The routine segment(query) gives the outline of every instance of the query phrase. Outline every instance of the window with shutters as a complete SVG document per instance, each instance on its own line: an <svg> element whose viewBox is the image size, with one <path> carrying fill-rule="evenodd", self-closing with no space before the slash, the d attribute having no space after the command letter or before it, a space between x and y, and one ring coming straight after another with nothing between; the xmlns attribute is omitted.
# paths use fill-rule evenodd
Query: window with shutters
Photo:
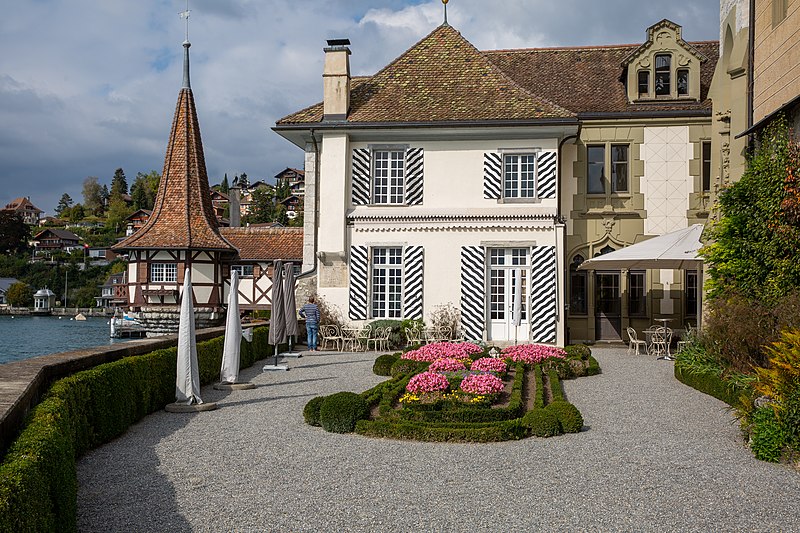
<svg viewBox="0 0 800 533"><path fill-rule="evenodd" d="M177 281L177 264L173 263L150 263L150 282L159 283L172 283Z"/></svg>
<svg viewBox="0 0 800 533"><path fill-rule="evenodd" d="M403 277L403 249L399 247L374 247L372 251L372 271L371 298L372 318L402 318Z"/></svg>
<svg viewBox="0 0 800 533"><path fill-rule="evenodd" d="M380 150L372 151L372 204L403 204L405 195L405 163L406 157L405 150Z"/></svg>
<svg viewBox="0 0 800 533"><path fill-rule="evenodd" d="M504 158L504 198L532 198L536 197L536 154L507 154Z"/></svg>

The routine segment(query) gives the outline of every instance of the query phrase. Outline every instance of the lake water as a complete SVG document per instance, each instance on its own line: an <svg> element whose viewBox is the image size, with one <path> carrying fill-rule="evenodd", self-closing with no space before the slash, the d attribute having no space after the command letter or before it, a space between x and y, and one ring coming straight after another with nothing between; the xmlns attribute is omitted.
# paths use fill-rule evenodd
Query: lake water
<svg viewBox="0 0 800 533"><path fill-rule="evenodd" d="M58 317L0 316L0 363L15 361L37 356L97 346L104 346L129 340L109 338L110 327L107 318L89 318L85 321L77 321L64 317L60 319Z"/></svg>

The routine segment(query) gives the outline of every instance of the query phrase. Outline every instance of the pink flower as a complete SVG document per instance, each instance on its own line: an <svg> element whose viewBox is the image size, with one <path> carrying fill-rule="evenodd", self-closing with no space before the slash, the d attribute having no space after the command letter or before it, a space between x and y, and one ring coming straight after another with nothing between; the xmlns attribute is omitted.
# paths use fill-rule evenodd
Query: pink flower
<svg viewBox="0 0 800 533"><path fill-rule="evenodd" d="M434 372L426 371L412 377L406 387L406 391L415 394L435 392L447 390L449 383L447 379L444 375Z"/></svg>
<svg viewBox="0 0 800 533"><path fill-rule="evenodd" d="M470 374L463 379L460 386L461 390L469 394L487 395L501 392L504 388L504 384L500 378L492 374Z"/></svg>
<svg viewBox="0 0 800 533"><path fill-rule="evenodd" d="M429 366L429 370L435 372L445 372L452 371L465 370L466 368L465 364L460 361L456 359L448 358L444 358L433 361Z"/></svg>
<svg viewBox="0 0 800 533"><path fill-rule="evenodd" d="M426 362L432 362L438 359L442 359L447 358L461 360L467 360L471 354L483 352L481 348L474 344L465 342L459 343L438 342L425 345L415 350L404 353L400 358L405 359Z"/></svg>
<svg viewBox="0 0 800 533"><path fill-rule="evenodd" d="M505 373L507 370L507 364L501 359L496 359L488 357L478 359L472 363L471 370L475 371Z"/></svg>
<svg viewBox="0 0 800 533"><path fill-rule="evenodd" d="M527 344L523 345L510 346L503 349L501 353L505 358L510 359L515 362L521 362L529 364L537 364L549 358L559 358L564 359L567 353L561 348L553 346L537 344Z"/></svg>

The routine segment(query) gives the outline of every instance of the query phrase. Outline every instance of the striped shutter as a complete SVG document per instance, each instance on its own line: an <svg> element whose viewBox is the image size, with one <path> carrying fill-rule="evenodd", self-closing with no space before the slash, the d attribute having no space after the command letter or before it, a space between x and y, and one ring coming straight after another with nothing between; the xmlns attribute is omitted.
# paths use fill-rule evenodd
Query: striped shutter
<svg viewBox="0 0 800 533"><path fill-rule="evenodd" d="M367 290L369 251L369 247L365 246L351 246L350 253L349 276L349 318L352 320L367 320Z"/></svg>
<svg viewBox="0 0 800 533"><path fill-rule="evenodd" d="M537 161L537 196L540 198L551 199L556 197L557 163L557 155L555 151L546 151L539 153Z"/></svg>
<svg viewBox="0 0 800 533"><path fill-rule="evenodd" d="M530 310L531 338L532 342L552 343L556 342L556 265L555 246L539 246L531 249L531 257Z"/></svg>
<svg viewBox="0 0 800 533"><path fill-rule="evenodd" d="M370 202L370 179L371 157L369 148L352 149L352 205L368 205Z"/></svg>
<svg viewBox="0 0 800 533"><path fill-rule="evenodd" d="M488 152L484 154L484 192L483 194L485 199L499 199L502 195L502 156L498 153Z"/></svg>
<svg viewBox="0 0 800 533"><path fill-rule="evenodd" d="M406 189L405 202L409 205L419 205L423 203L423 148L412 148L407 150L406 155Z"/></svg>
<svg viewBox="0 0 800 533"><path fill-rule="evenodd" d="M424 248L421 246L407 246L404 251L404 269L405 273L403 305L403 314L404 318L417 319L423 319L423 282L424 260Z"/></svg>
<svg viewBox="0 0 800 533"><path fill-rule="evenodd" d="M464 246L461 250L461 324L467 339L476 340L482 340L485 322L485 261L486 257L485 248L478 246Z"/></svg>

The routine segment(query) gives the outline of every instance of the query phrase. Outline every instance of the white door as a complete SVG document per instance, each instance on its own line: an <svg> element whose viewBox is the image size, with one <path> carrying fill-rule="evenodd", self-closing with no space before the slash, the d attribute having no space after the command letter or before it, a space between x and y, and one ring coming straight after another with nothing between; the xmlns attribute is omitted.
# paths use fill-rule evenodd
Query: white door
<svg viewBox="0 0 800 533"><path fill-rule="evenodd" d="M490 249L489 280L489 339L497 341L527 341L529 337L528 304L529 248L496 248ZM521 299L521 321L518 327L514 325L514 302L517 289L516 284L517 272L519 272Z"/></svg>

